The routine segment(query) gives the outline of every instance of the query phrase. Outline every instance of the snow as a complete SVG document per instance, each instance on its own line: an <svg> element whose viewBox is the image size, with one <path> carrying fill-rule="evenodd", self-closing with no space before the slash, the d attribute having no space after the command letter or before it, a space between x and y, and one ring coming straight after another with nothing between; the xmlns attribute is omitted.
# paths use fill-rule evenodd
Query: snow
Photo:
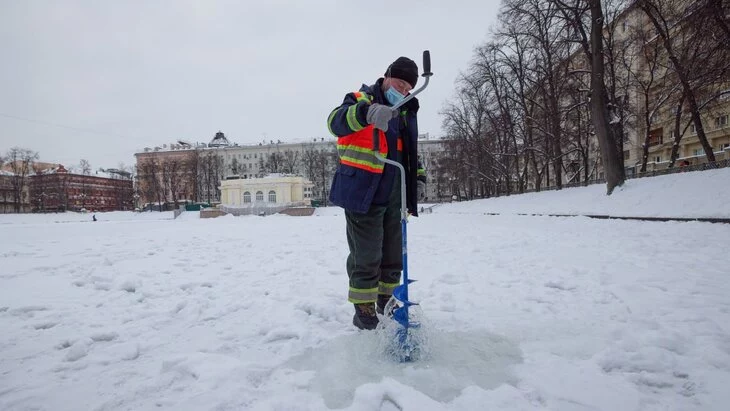
<svg viewBox="0 0 730 411"><path fill-rule="evenodd" d="M409 274L419 280L411 286L411 297L421 302L426 357L417 363L397 364L382 354L388 333L358 331L353 327L344 268L347 250L342 209L319 208L313 217L254 216L201 219L189 211L174 220L171 212L97 213L97 223L87 214L0 215L0 410L334 410L725 410L730 399L730 266L727 262L730 225L693 222L652 222L518 215L522 213L571 213L685 217L730 217L730 196L726 187L730 169L633 180L607 198L604 185L434 206L433 211L409 220Z"/></svg>
<svg viewBox="0 0 730 411"><path fill-rule="evenodd" d="M648 178L627 180L623 186L616 188L614 195L606 196L606 187L603 183L582 187L473 201L455 204L447 210L451 213L461 213L548 214L571 214L653 217L730 218L730 191L725 188L730 180L730 168L692 172Z"/></svg>

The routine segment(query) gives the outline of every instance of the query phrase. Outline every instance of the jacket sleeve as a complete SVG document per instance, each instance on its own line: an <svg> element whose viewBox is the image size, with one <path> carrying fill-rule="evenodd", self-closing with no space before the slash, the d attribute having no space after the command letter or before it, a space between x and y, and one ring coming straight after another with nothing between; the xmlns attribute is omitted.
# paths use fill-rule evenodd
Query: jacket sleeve
<svg viewBox="0 0 730 411"><path fill-rule="evenodd" d="M333 110L329 115L327 120L328 128L331 134L336 137L340 137L348 135L361 130L367 126L366 116L369 107L372 101L372 97L363 92L353 92L346 95L341 105Z"/></svg>

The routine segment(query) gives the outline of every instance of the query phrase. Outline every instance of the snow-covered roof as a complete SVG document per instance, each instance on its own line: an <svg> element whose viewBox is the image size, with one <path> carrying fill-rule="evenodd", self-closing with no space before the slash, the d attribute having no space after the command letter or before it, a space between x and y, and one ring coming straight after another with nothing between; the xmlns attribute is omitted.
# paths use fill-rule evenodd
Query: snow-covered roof
<svg viewBox="0 0 730 411"><path fill-rule="evenodd" d="M214 137L211 141L208 146L211 147L227 147L231 145L227 138L226 139L225 134L220 131L216 133Z"/></svg>

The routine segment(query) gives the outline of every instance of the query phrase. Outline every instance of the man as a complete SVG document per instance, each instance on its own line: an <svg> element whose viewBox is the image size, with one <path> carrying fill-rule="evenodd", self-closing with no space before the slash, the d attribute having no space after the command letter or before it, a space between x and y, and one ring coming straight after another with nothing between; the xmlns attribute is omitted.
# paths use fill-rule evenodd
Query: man
<svg viewBox="0 0 730 411"><path fill-rule="evenodd" d="M407 96L416 85L418 78L418 68L414 61L400 56L386 69L384 77L369 86L363 84L359 92L348 93L341 105L333 110L328 118L329 131L336 137L340 162L332 183L329 201L345 209L347 238L350 252L346 264L349 281L348 300L356 307L352 324L361 329L375 329L379 321L376 313L383 314L384 309L400 279L402 267L402 235L400 221L401 189L406 189L407 207L409 214L417 216L417 121L418 101L414 98L396 110L390 108ZM373 153L373 128L380 134L379 150L384 157L402 163L406 172L406 187L401 187L399 170L378 160Z"/></svg>

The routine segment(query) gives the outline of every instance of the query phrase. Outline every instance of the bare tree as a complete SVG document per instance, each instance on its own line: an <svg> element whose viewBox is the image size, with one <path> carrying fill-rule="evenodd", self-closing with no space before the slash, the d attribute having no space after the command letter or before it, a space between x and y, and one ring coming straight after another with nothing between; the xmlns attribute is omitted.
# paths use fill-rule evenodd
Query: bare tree
<svg viewBox="0 0 730 411"><path fill-rule="evenodd" d="M231 174L234 175L239 175L239 174L241 170L241 166L239 163L238 158L234 157L231 162L230 166Z"/></svg>
<svg viewBox="0 0 730 411"><path fill-rule="evenodd" d="M611 124L621 124L617 114L609 105L608 96L604 79L605 75L603 44L603 27L604 21L601 0L590 0L591 30L590 35L591 57L591 108L592 120L601 151L608 195L612 193L615 188L623 184L625 179L625 173L623 165L623 153L618 153L616 139L623 139L623 135L611 132Z"/></svg>
<svg viewBox="0 0 730 411"><path fill-rule="evenodd" d="M27 184L27 178L33 170L33 164L39 157L38 153L29 149L17 147L13 147L8 152L5 159L9 165L12 173L11 180L13 199L13 206L16 213L22 212L23 208L23 203L27 200L26 196Z"/></svg>
<svg viewBox="0 0 730 411"><path fill-rule="evenodd" d="M163 211L163 206L166 201L161 176L161 166L157 158L145 158L144 161L138 163L138 174L139 188L143 196L147 202L156 201L160 211Z"/></svg>
<svg viewBox="0 0 730 411"><path fill-rule="evenodd" d="M197 202L203 201L200 194L199 178L198 173L199 173L200 153L198 150L190 150L185 156L183 162L183 168L188 180L187 188L188 188L190 198Z"/></svg>
<svg viewBox="0 0 730 411"><path fill-rule="evenodd" d="M682 87L683 100L687 103L697 137L704 150L708 161L715 162L713 150L707 138L700 112L702 103L699 99L702 87L706 85L708 79L718 76L717 67L722 72L727 71L727 43L720 40L711 29L719 27L714 16L701 13L706 2L680 2L676 0L636 0L636 6L644 12L652 25L659 40L660 40L675 75Z"/></svg>
<svg viewBox="0 0 730 411"><path fill-rule="evenodd" d="M212 150L203 150L199 155L197 163L198 167L197 176L197 184L200 190L200 194L202 199L209 203L219 201L220 197L220 191L219 184L223 177L224 165L223 158Z"/></svg>
<svg viewBox="0 0 730 411"><path fill-rule="evenodd" d="M315 196L322 201L324 205L328 205L330 184L338 163L336 150L334 142L324 147L318 147L313 144L306 147L302 155L302 164L305 175L314 185L313 191Z"/></svg>
<svg viewBox="0 0 730 411"><path fill-rule="evenodd" d="M300 158L300 152L288 149L283 152L282 165L281 169L283 173L291 174L295 174L299 168Z"/></svg>
<svg viewBox="0 0 730 411"><path fill-rule="evenodd" d="M661 46L657 41L652 41L651 33L641 24L629 27L628 41L633 45L633 53L628 53L622 61L623 66L630 78L629 84L639 93L640 106L634 108L639 112L641 127L636 127L644 131L643 136L640 172L646 172L650 146L662 143L662 135L657 136L658 130L653 130L653 125L657 118L677 92L680 86L672 81L670 77L666 75L667 67L660 62ZM675 134L677 144L679 136ZM679 100L684 101L683 96Z"/></svg>
<svg viewBox="0 0 730 411"><path fill-rule="evenodd" d="M267 173L278 173L283 172L284 162L284 156L278 149L272 152L265 156L263 154L259 159L259 169L264 171Z"/></svg>
<svg viewBox="0 0 730 411"><path fill-rule="evenodd" d="M602 4L601 0L568 0L570 4L562 0L550 0L555 2L567 23L572 29L575 42L579 44L585 55L590 67L590 100L591 119L594 131L600 147L601 157L607 188L607 194L610 195L616 187L622 185L625 179L625 171L623 165L623 153L619 151L624 137L622 131L620 115L617 111L617 104L609 100L608 90L606 86L606 68L604 45L604 29L605 23Z"/></svg>
<svg viewBox="0 0 730 411"><path fill-rule="evenodd" d="M88 180L84 178L81 181L81 194L80 194L82 201L82 208L85 208L86 203L86 199L89 197L90 191L89 187ZM91 170L92 168L88 160L82 158L79 163L79 168L81 172L85 176L91 175Z"/></svg>
<svg viewBox="0 0 730 411"><path fill-rule="evenodd" d="M89 175L91 174L91 170L92 168L88 160L84 159L80 159L79 167L83 175Z"/></svg>
<svg viewBox="0 0 730 411"><path fill-rule="evenodd" d="M165 194L170 193L170 201L172 201L173 207L177 207L181 191L184 191L184 182L185 180L183 159L172 157L164 160L161 165L162 178Z"/></svg>

